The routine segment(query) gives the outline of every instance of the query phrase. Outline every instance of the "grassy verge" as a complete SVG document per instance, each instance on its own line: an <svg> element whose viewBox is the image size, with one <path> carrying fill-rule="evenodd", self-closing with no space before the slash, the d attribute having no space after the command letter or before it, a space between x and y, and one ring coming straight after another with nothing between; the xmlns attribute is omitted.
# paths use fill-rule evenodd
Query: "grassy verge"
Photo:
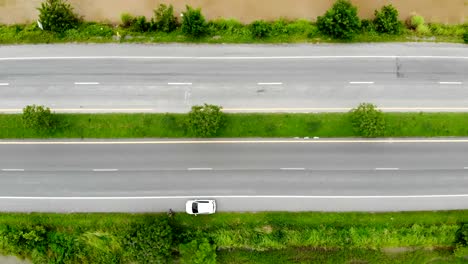
<svg viewBox="0 0 468 264"><path fill-rule="evenodd" d="M180 28L170 33L159 32L139 32L128 29L124 29L113 25L88 22L82 24L76 29L71 29L61 33L56 33L40 30L36 24L20 25L0 25L0 44L45 43L67 43L72 42L95 43L166 43L170 42L189 43L334 43L343 41L332 39L320 33L315 24L308 21L302 20L291 22L280 20L271 23L273 30L269 36L262 38L257 38L253 36L248 26L233 20L217 20L208 22L208 33L204 36L194 39L183 34ZM349 42L411 42L418 41L463 43L462 35L468 30L468 25L447 25L434 23L429 25L429 30L423 34L406 28L400 35L379 34L373 31L362 32Z"/></svg>
<svg viewBox="0 0 468 264"><path fill-rule="evenodd" d="M309 263L313 262L322 263L378 263L433 263L463 263L463 259L455 256L452 251L457 241L456 234L462 223L468 221L468 211L448 211L442 212L370 213L283 213L279 212L263 213L223 213L207 216L194 217L179 212L169 219L173 240L172 260L178 258L178 245L202 236L207 237L217 246L218 263L279 263ZM143 224L150 225L152 220L164 220L166 214L0 214L0 251L4 254L14 254L32 259L39 263L71 263L85 253L88 263L130 263L139 252L138 247L128 246L126 242L134 225ZM151 243L152 238L158 240L158 236L148 233L146 242ZM101 262L105 256L109 257L110 262Z"/></svg>
<svg viewBox="0 0 468 264"><path fill-rule="evenodd" d="M20 114L2 114L0 118L0 138L123 138L175 138L192 137L185 127L186 114L56 114L60 125L57 130L49 133L38 133L31 129L24 127ZM313 137L353 137L358 136L353 129L348 114L344 113L322 113L320 114L226 114L226 125L218 132L217 137ZM453 136L468 136L468 113L384 113L386 127L384 137L430 137Z"/></svg>

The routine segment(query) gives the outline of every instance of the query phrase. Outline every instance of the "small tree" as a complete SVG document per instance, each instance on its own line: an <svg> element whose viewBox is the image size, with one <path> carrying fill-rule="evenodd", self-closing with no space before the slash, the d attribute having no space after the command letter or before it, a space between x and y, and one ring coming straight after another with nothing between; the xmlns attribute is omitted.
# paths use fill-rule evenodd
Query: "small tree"
<svg viewBox="0 0 468 264"><path fill-rule="evenodd" d="M31 128L39 132L47 132L55 129L57 124L56 119L51 112L50 108L42 106L33 105L29 105L23 108L22 120L25 127Z"/></svg>
<svg viewBox="0 0 468 264"><path fill-rule="evenodd" d="M250 30L252 34L255 38L264 38L269 36L271 31L271 25L266 22L262 20L256 20L249 25Z"/></svg>
<svg viewBox="0 0 468 264"><path fill-rule="evenodd" d="M207 29L207 24L204 17L201 12L201 8L195 9L187 5L186 7L186 11L182 13L182 32L187 35L191 37L197 38L202 36L206 33Z"/></svg>
<svg viewBox="0 0 468 264"><path fill-rule="evenodd" d="M222 107L214 105L203 104L203 106L197 105L192 107L192 109L189 113L187 122L188 128L193 135L200 137L209 137L215 135L218 131L224 124L224 115L221 111Z"/></svg>
<svg viewBox="0 0 468 264"><path fill-rule="evenodd" d="M216 264L216 246L209 243L208 239L204 238L199 240L201 241L194 240L189 243L179 245L179 249L181 257L180 261L184 264Z"/></svg>
<svg viewBox="0 0 468 264"><path fill-rule="evenodd" d="M177 17L174 16L173 6L169 4L169 7L164 4L160 4L158 8L159 9L154 10L154 17L152 22L156 29L167 33L174 31L177 28L178 24Z"/></svg>
<svg viewBox="0 0 468 264"><path fill-rule="evenodd" d="M375 17L374 21L376 28L377 32L381 33L394 34L399 34L401 31L401 23L398 19L398 10L396 9L391 5L387 5L382 7L381 11L375 10Z"/></svg>
<svg viewBox="0 0 468 264"><path fill-rule="evenodd" d="M369 137L374 137L383 136L385 129L385 122L383 114L380 110L377 110L375 105L368 103L361 103L358 107L351 110L350 115L351 121L354 129L360 136Z"/></svg>
<svg viewBox="0 0 468 264"><path fill-rule="evenodd" d="M77 15L73 11L73 9L69 3L64 0L47 0L42 3L40 8L38 8L39 14L39 20L42 24L44 30L46 30L60 33L70 29L76 28L79 24L80 20Z"/></svg>
<svg viewBox="0 0 468 264"><path fill-rule="evenodd" d="M322 33L330 36L337 39L352 39L356 35L360 28L360 20L357 14L357 8L351 4L348 0L337 0L332 7L332 8L327 11L324 16L319 16L317 19L317 24L318 28Z"/></svg>

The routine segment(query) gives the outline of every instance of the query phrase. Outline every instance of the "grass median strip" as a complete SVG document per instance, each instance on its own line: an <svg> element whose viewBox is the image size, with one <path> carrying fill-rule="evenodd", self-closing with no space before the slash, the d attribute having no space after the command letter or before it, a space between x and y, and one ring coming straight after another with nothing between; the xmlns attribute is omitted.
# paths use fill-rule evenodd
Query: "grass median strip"
<svg viewBox="0 0 468 264"><path fill-rule="evenodd" d="M320 213L308 212L222 213L211 215L190 216L184 213L175 213L171 218L164 214L27 214L8 213L0 214L0 233L2 240L0 250L1 254L13 254L32 259L37 263L138 263L138 256L145 253L145 245L137 244L158 245L153 243L161 239L170 244L170 249L152 248L152 254L145 254L146 264L157 260L162 250L168 250L170 259L179 259L178 245L205 238L218 248L216 252L218 263L277 263L281 259L283 263L356 263L423 263L436 258L445 261L440 263L463 263L463 258L459 257L459 244L466 240L466 235L458 236L459 232L468 229L463 223L468 220L468 211L443 211L439 212L370 213Z"/></svg>
<svg viewBox="0 0 468 264"><path fill-rule="evenodd" d="M44 132L36 131L30 128L25 128L20 114L0 114L0 138L6 139L39 138L180 138L193 137L186 126L187 114L55 114L59 124L57 129ZM255 114L226 114L225 122L214 137L226 138L267 137L354 137L359 136L353 129L348 113L291 114ZM468 113L384 113L385 125L384 137L433 137L456 136L468 136Z"/></svg>

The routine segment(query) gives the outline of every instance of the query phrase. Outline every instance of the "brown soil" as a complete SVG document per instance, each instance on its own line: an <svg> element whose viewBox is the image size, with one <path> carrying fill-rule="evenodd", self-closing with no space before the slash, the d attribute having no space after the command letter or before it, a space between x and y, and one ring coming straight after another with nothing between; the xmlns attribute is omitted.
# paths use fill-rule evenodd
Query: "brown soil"
<svg viewBox="0 0 468 264"><path fill-rule="evenodd" d="M184 1L176 0L85 0L69 0L77 12L87 20L115 22L119 22L121 13L127 12L136 15L152 16L152 10L161 3L173 4L177 12L183 11L186 4L196 7L201 7L203 12L208 19L222 18L234 18L244 22L250 22L257 19L271 20L281 17L293 19L297 18L314 19L325 12L332 4L334 0L228 0L188 0ZM468 0L351 0L358 7L360 16L364 18L372 18L375 10L386 4L393 4L400 12L400 19L406 19L412 11L421 14L429 22L456 23L463 23L468 20ZM35 20L37 16L36 8L40 6L41 0L0 0L0 23L22 23Z"/></svg>

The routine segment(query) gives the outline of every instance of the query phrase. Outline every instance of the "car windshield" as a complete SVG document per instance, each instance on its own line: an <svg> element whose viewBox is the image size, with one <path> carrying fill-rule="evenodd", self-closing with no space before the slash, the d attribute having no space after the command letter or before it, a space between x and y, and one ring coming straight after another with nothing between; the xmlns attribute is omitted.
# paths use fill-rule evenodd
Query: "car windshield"
<svg viewBox="0 0 468 264"><path fill-rule="evenodd" d="M198 213L198 206L197 202L193 202L192 205L192 212L194 213Z"/></svg>

